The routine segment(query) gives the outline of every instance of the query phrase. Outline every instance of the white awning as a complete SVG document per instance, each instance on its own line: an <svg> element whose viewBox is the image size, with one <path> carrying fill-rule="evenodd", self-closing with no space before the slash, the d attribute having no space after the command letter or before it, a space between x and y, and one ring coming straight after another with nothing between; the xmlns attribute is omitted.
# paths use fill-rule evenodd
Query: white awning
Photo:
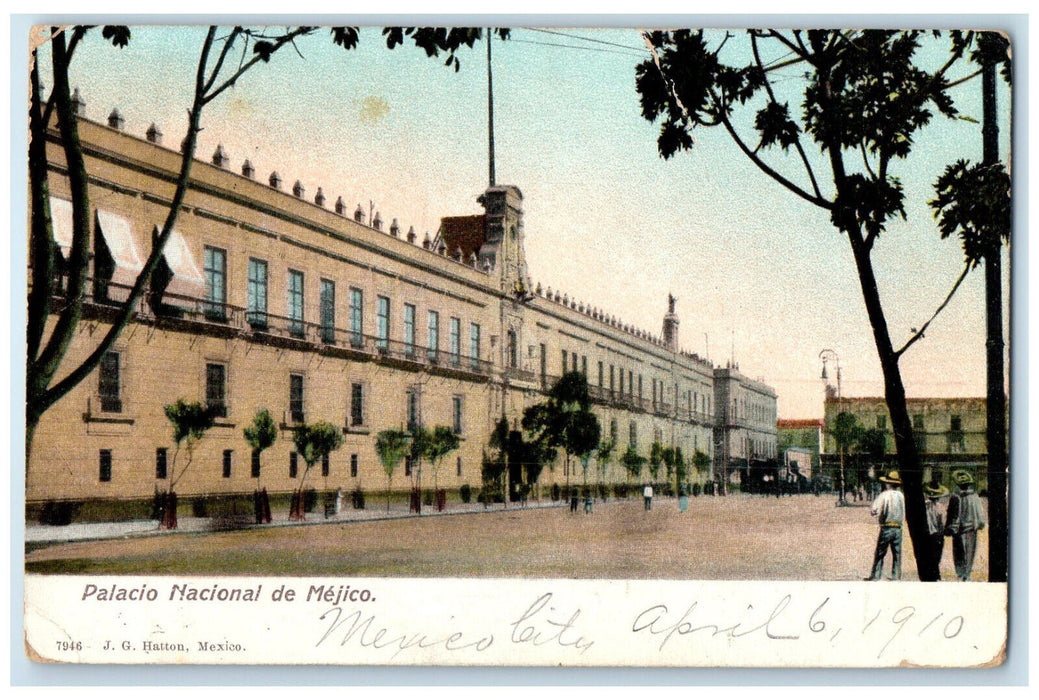
<svg viewBox="0 0 1039 700"><path fill-rule="evenodd" d="M129 292L143 266L137 251L130 224L127 220L114 214L97 209L96 213L98 228L113 259L114 269L110 280L113 284L108 291L108 298L117 301L125 301L129 296Z"/></svg>
<svg viewBox="0 0 1039 700"><path fill-rule="evenodd" d="M171 232L163 249L163 255L172 275L164 291L163 302L169 304L183 304L184 300L168 298L168 294L199 299L205 296L205 280L196 265L187 243L181 234L175 229ZM153 237L153 241L157 240L160 233L159 227L155 226Z"/></svg>
<svg viewBox="0 0 1039 700"><path fill-rule="evenodd" d="M54 197L49 197L52 226L52 232L54 240L59 246L62 256L68 259L73 239L73 204L69 201Z"/></svg>

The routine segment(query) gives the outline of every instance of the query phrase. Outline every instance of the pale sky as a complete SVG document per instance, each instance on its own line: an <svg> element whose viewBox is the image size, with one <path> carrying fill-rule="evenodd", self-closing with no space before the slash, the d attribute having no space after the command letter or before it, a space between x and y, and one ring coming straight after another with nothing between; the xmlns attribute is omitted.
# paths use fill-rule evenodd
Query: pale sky
<svg viewBox="0 0 1039 700"><path fill-rule="evenodd" d="M553 28L552 33L516 28L510 41L493 43L497 183L518 185L524 195L527 260L533 279L659 335L668 293L676 295L680 345L723 365L732 357L749 377L762 377L778 391L780 418L822 416L821 349L830 348L839 354L845 396L882 395L881 373L847 241L832 227L825 212L810 208L752 166L721 130L700 131L694 149L664 162L656 152L657 127L641 119L633 67L648 55L637 31ZM486 46L461 51L458 74L408 45L389 52L377 29L364 30L358 49L344 53L322 30L255 69L205 111L197 156L206 161L221 143L236 170L249 157L260 180L276 169L288 189L299 178L311 198L320 185L331 204L340 194L351 210L372 201L384 220L435 234L440 217L481 212L475 198L487 187ZM899 347L943 300L963 265L958 241L941 241L926 203L938 173L957 158L981 159L980 123L937 119L919 136L909 160L894 167L905 186L907 220L893 222L874 250L875 268L894 343ZM164 131L164 143L173 147L182 140L203 29L135 27L129 48L115 50L94 30L77 53L72 80L86 101L88 118L103 122L114 106L125 116L127 131L141 137L153 121ZM983 274L971 273L950 305L901 362L909 396L983 396L985 392ZM980 80L956 89L957 107L980 122ZM1004 158L1009 146L1008 92L1000 82L1001 141ZM793 160L771 159L787 172L798 173ZM796 87L798 71L791 68L781 84Z"/></svg>

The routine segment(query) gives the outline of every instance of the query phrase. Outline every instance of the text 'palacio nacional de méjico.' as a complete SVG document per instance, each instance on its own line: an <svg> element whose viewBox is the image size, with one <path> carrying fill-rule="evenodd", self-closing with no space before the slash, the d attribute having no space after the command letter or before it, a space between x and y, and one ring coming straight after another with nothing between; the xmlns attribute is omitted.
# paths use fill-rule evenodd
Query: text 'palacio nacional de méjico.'
<svg viewBox="0 0 1039 700"><path fill-rule="evenodd" d="M285 187L276 172L261 178L247 160L234 170L221 147L210 161L194 163L187 198L151 286L132 321L96 371L45 414L36 432L26 488L29 508L54 500L150 500L164 485L175 444L163 407L180 399L205 402L217 415L176 490L183 496L253 493L258 468L242 432L259 409L268 408L278 424L279 440L262 455L262 483L272 493L293 491L304 464L293 451L292 428L321 419L342 427L344 443L310 478L308 486L330 489L384 491L387 481L375 450L375 435L386 428L450 425L462 440L440 470L441 488L480 487L482 463L493 428L503 415L517 428L524 408L541 400L563 372L578 370L586 375L604 436L616 444L606 482L626 481L619 457L631 443L645 457L654 442L711 457L711 467L699 480L719 478L776 455L776 394L770 387L677 348L678 318L671 303L660 337L626 325L604 311L530 282L524 254L522 195L516 186L491 186L480 198L485 214L444 218L436 236L422 239L343 201L328 204L321 188L310 197L299 183ZM76 102L91 194L92 270L83 320L65 361L70 366L82 360L108 328L115 304L125 298L168 211L180 165L180 153L166 146L154 124L143 139L126 134L116 111L105 125L88 120ZM71 211L59 134L51 129L48 146L55 245L67 255L72 235ZM561 452L556 467L542 471L541 486L566 479ZM392 488L408 491L411 475L397 473Z"/></svg>

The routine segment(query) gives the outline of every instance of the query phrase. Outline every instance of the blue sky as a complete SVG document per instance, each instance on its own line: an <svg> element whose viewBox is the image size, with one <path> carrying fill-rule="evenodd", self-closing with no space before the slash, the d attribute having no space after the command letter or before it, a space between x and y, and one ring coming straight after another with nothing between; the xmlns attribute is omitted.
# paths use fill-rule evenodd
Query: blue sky
<svg viewBox="0 0 1039 700"><path fill-rule="evenodd" d="M779 393L779 417L821 416L820 349L833 348L841 357L844 395L881 395L880 371L848 245L821 211L811 209L750 165L721 130L699 132L694 149L665 162L656 154L656 128L640 117L633 67L648 55L636 29L589 30L556 28L569 36L522 29L494 47L495 127L497 182L517 185L525 195L527 257L533 279L658 334L669 291L678 298L681 345L722 364L734 357L745 374L764 377ZM320 185L331 202L341 195L350 208L372 201L384 219L434 233L440 217L481 211L474 198L487 186L485 45L461 53L458 74L408 46L389 52L375 29L369 29L355 51L343 52L321 31L253 71L206 110L197 156L208 159L219 142L230 155L235 170L247 156L263 179L276 169L288 186L299 178L311 195ZM908 162L897 169L907 193L907 221L894 223L876 247L875 265L894 342L899 346L940 304L962 266L958 243L940 240L927 207L931 183L946 164L960 157L980 158L980 125L940 119L922 133ZM77 55L72 77L87 102L87 116L100 121L118 106L129 132L140 135L155 121L171 145L181 141L203 29L135 27L130 47L116 51L94 31ZM983 277L971 274L953 302L903 360L903 376L910 396L984 395ZM980 83L974 80L954 94L963 112L980 120ZM1000 91L1003 152L1008 148L1008 94ZM796 89L798 70L784 72L781 88ZM797 172L793 160L771 159L787 172Z"/></svg>

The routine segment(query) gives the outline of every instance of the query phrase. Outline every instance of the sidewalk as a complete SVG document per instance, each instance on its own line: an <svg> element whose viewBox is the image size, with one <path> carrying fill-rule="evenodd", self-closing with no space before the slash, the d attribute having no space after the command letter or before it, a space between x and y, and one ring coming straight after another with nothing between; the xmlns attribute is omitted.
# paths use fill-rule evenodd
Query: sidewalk
<svg viewBox="0 0 1039 700"><path fill-rule="evenodd" d="M421 515L410 513L405 504L391 504L390 511L376 500L366 504L366 509L356 510L346 504L340 512L327 518L320 509L307 513L304 521L289 521L287 510L273 513L271 524L258 525L252 522L251 513L245 525L231 528L219 527L219 518L178 517L178 530L162 530L157 520L140 520L117 522L77 523L61 526L25 524L25 544L54 544L70 542L157 536L175 534L281 527L303 526L422 517L422 518L509 510L526 510L540 508L566 507L568 503L561 501L528 501L526 505L512 504L506 509L500 504L484 505L476 502L449 504L443 512L437 512L433 506L423 506Z"/></svg>

